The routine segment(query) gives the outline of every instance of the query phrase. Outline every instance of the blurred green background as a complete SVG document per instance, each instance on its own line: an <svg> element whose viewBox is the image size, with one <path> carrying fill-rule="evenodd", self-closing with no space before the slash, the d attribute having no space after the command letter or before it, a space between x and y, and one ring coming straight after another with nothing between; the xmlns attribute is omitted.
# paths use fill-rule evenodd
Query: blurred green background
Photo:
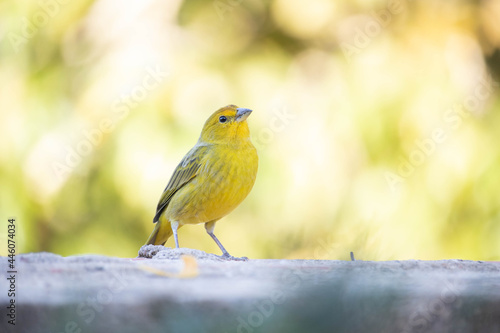
<svg viewBox="0 0 500 333"><path fill-rule="evenodd" d="M230 103L255 110L249 119L252 138L261 158L255 189L238 209L218 223L215 233L232 255L259 258L348 259L350 251L363 260L454 258L500 260L500 109L499 89L500 65L500 1L406 0L382 1L275 0L159 1L69 1L65 0L9 1L0 3L0 133L0 202L2 221L0 254L6 254L7 217L16 216L18 252L49 251L64 255L94 253L133 258L152 230L156 204L177 163L197 140L205 120L215 110ZM220 254L217 247L201 225L180 229L180 245Z"/></svg>

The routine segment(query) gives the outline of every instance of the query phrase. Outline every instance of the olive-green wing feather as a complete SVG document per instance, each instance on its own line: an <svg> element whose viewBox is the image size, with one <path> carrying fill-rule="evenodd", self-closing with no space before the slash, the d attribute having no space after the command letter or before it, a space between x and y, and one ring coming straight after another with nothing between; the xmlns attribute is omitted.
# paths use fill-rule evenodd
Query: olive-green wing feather
<svg viewBox="0 0 500 333"><path fill-rule="evenodd" d="M189 151L176 168L158 203L156 214L153 220L154 224L159 220L160 216L167 207L174 194L181 188L192 180L196 175L201 166L203 158L207 150L208 146L195 146Z"/></svg>

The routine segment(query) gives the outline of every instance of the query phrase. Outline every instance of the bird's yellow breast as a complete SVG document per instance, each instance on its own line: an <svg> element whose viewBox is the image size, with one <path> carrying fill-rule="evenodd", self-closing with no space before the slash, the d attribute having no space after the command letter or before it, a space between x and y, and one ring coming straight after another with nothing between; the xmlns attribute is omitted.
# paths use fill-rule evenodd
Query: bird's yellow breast
<svg viewBox="0 0 500 333"><path fill-rule="evenodd" d="M238 146L224 145L214 145L210 147L195 178L175 193L165 213L165 217L171 221L177 221L181 224L195 224L218 220L228 214L240 204L250 192L254 184L258 167L258 160L256 148L248 141Z"/></svg>

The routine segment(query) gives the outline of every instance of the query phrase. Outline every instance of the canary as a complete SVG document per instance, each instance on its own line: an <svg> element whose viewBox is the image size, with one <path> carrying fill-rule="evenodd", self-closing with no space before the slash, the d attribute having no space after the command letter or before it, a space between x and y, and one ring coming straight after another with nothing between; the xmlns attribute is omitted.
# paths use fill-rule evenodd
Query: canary
<svg viewBox="0 0 500 333"><path fill-rule="evenodd" d="M219 109L211 115L205 123L198 141L194 147L186 154L176 168L159 201L153 222L157 224L145 244L163 245L173 233L176 247L179 248L178 229L187 224L197 224L204 223L207 233L211 236L223 253L223 257L234 259L240 259L231 256L214 234L215 225L217 221L235 209L248 195L254 184L258 168L258 157L257 152L250 139L250 134L247 119L253 110L238 107L234 105L229 105Z"/></svg>

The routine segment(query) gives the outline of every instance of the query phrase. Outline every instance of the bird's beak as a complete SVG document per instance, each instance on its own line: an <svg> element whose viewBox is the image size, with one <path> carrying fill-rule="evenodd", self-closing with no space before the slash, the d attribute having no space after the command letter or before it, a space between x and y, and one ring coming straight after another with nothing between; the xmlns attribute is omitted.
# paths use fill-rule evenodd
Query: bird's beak
<svg viewBox="0 0 500 333"><path fill-rule="evenodd" d="M237 108L236 119L235 117L236 122L242 122L246 120L250 114L251 114L252 110L245 108Z"/></svg>

